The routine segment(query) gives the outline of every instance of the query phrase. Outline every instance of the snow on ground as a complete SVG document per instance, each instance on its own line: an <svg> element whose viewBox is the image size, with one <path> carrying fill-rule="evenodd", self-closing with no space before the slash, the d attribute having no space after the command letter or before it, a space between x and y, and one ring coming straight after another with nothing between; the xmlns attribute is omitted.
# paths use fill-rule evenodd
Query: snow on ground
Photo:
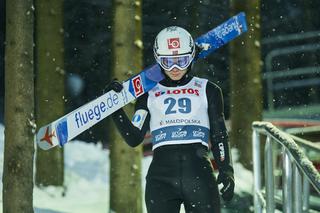
<svg viewBox="0 0 320 213"><path fill-rule="evenodd" d="M109 170L108 150L103 150L101 145L90 144L76 141L65 146L65 172L65 188L54 187L34 188L34 205L36 208L36 212L42 213L44 209L57 210L55 211L72 213L81 212L85 213L90 212L108 212L109 188L109 178L108 174Z"/></svg>
<svg viewBox="0 0 320 213"><path fill-rule="evenodd" d="M246 169L242 164L238 162L239 156L238 151L237 149L233 149L231 151L232 153L232 157L234 170L235 180L235 193L240 195L244 193L251 194L252 194L253 190L253 175L252 171Z"/></svg>
<svg viewBox="0 0 320 213"><path fill-rule="evenodd" d="M74 141L65 145L65 187L46 187L42 188L34 187L34 205L36 213L86 213L90 212L101 213L109 212L109 151L102 148L101 144L95 144L78 141ZM237 162L238 155L236 150L232 150L234 163L236 186L235 190L236 194L247 193L251 194L253 179L252 173L244 168L241 164ZM2 179L4 140L4 128L0 123L0 178ZM145 183L145 178L149 165L151 161L151 157L145 157L142 162L143 173L142 184L144 189ZM2 193L2 180L0 183L0 189ZM0 212L2 212L2 205L0 205ZM1 200L2 202L2 195L0 195Z"/></svg>

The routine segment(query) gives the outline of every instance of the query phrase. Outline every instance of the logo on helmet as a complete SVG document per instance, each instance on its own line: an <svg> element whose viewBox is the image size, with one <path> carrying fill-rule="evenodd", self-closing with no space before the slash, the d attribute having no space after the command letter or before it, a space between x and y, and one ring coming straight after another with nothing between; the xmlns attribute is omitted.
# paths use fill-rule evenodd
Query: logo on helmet
<svg viewBox="0 0 320 213"><path fill-rule="evenodd" d="M178 38L169 38L171 39L167 39L168 49L175 49L180 48L180 39Z"/></svg>

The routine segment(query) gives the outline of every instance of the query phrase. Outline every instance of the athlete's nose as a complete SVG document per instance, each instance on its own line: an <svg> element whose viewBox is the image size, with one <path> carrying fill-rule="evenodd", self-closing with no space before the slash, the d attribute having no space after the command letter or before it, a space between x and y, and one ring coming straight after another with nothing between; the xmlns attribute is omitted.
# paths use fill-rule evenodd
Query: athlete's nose
<svg viewBox="0 0 320 213"><path fill-rule="evenodd" d="M179 72L181 70L175 67L170 71L175 72Z"/></svg>

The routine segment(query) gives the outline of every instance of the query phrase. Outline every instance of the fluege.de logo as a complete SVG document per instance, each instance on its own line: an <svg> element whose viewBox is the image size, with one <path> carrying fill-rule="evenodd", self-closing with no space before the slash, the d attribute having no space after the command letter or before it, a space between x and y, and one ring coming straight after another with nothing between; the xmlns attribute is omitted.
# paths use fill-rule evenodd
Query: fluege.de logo
<svg viewBox="0 0 320 213"><path fill-rule="evenodd" d="M88 123L93 120L99 120L103 117L103 113L106 113L106 111L110 110L120 103L119 96L119 94L115 93L114 94L108 93L106 94L106 98L105 100L93 105L91 105L85 108L78 111L74 114L74 120L77 127L78 128L80 128Z"/></svg>

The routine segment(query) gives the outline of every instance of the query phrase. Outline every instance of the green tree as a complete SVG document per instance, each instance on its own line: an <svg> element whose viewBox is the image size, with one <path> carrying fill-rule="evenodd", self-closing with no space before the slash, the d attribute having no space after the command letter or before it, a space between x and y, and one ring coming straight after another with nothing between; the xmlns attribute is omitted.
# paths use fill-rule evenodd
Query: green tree
<svg viewBox="0 0 320 213"><path fill-rule="evenodd" d="M4 158L3 185L3 212L7 213L24 212L29 213L33 212L33 168L34 146L34 131L35 131L33 118L34 112L34 76L33 49L34 9L32 0L12 0L6 2L6 34L5 57L5 135Z"/></svg>
<svg viewBox="0 0 320 213"><path fill-rule="evenodd" d="M133 149L126 144L117 130L113 126L111 131L110 158L111 162L110 177L110 208L112 211L124 213L129 212L138 213L142 212L141 174L141 164L142 148L141 146ZM142 41L142 25L141 21L142 15L141 8L142 0L113 0L114 10L113 35L112 47L113 57L113 68L112 66L113 77L124 80L136 72L141 70L142 66L142 50L143 46ZM133 104L126 108L127 115L132 115L133 111Z"/></svg>
<svg viewBox="0 0 320 213"><path fill-rule="evenodd" d="M36 68L37 72L36 89L36 116L37 126L40 127L60 117L64 114L64 55L63 32L63 0L46 1L40 0L35 0L36 14L36 54ZM64 173L63 149L57 147L49 151L37 150L36 165L36 185L63 185Z"/></svg>
<svg viewBox="0 0 320 213"><path fill-rule="evenodd" d="M231 92L231 102L230 106L231 122L231 137L230 137L232 146L238 148L240 156L240 162L242 162L246 168L252 168L252 147L251 138L252 130L251 125L254 120L261 120L262 116L262 94L261 71L261 64L260 27L260 1L240 0L241 1L231 0L231 6L233 15L243 10L246 13L248 25L248 32L237 39L230 44L230 64Z"/></svg>

